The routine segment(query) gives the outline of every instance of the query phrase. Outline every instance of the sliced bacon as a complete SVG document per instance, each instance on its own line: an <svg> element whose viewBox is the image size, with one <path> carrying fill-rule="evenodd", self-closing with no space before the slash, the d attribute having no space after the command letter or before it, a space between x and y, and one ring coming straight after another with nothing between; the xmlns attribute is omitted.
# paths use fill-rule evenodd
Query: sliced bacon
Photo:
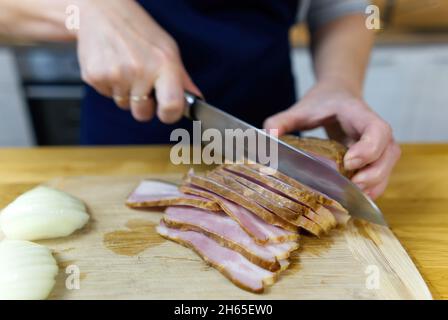
<svg viewBox="0 0 448 320"><path fill-rule="evenodd" d="M220 211L220 208L218 204L208 199L195 195L187 195L179 191L178 186L164 182L152 180L143 180L130 195L126 201L126 205L132 208L166 207L167 206L179 205L196 207L212 211Z"/></svg>
<svg viewBox="0 0 448 320"><path fill-rule="evenodd" d="M327 233L332 228L336 226L336 220L330 212L324 208L319 208L316 214L309 208L282 195L251 181L241 176L230 171L226 171L221 168L217 168L213 172L226 176L229 176L241 184L253 190L262 195L272 203L281 208L285 208L301 214L313 221ZM311 233L316 234L316 230ZM315 229L319 231L319 228Z"/></svg>
<svg viewBox="0 0 448 320"><path fill-rule="evenodd" d="M259 164L250 164L249 166L255 169L259 170L263 170L279 180L290 185L291 186L301 190L309 191L317 198L317 202L327 207L333 207L341 211L347 211L340 203L335 200L312 188L308 186L303 184L297 180L286 175L277 170L266 170L266 167Z"/></svg>
<svg viewBox="0 0 448 320"><path fill-rule="evenodd" d="M277 170L266 170L267 168L259 164L250 164L249 166L257 170L262 170L267 173L281 181L295 188L308 191L313 194L316 198L318 203L324 206L328 210L321 210L316 213L323 216L331 222L331 226L333 227L338 224L346 225L350 217L347 210L338 202L335 200L312 188L301 183L295 179L288 176L282 173Z"/></svg>
<svg viewBox="0 0 448 320"><path fill-rule="evenodd" d="M260 193L274 203L282 207L286 206L290 210L296 210L303 215L316 224L316 226L311 224L313 230L305 229L313 234L318 235L323 232L327 232L331 229L336 226L336 221L330 211L320 204L313 204L313 209L304 204L303 201L295 199L293 195L300 192L293 187L279 180L270 176L264 176L260 173L249 168L241 168L227 169L223 167L214 171L219 171L223 175L230 175L239 181L239 182ZM308 192L310 197L314 195Z"/></svg>
<svg viewBox="0 0 448 320"><path fill-rule="evenodd" d="M315 197L312 193L305 191L297 189L281 181L263 173L263 175L260 171L252 169L251 167L244 165L227 165L222 167L226 170L233 172L253 181L272 191L280 194L289 198L293 200L301 203L314 210L317 210L319 206Z"/></svg>
<svg viewBox="0 0 448 320"><path fill-rule="evenodd" d="M303 138L291 135L287 135L280 137L280 139L295 148L301 149L302 150L317 158L347 177L350 178L354 175L354 171L345 169L343 160L347 150L345 146L336 141L332 140L322 139L310 137Z"/></svg>
<svg viewBox="0 0 448 320"><path fill-rule="evenodd" d="M263 292L265 286L273 284L275 282L277 274L262 268L252 263L242 255L237 252L222 246L212 239L201 233L193 231L186 231L169 228L162 222L157 228L157 232L162 236L168 239L190 248L198 254L204 261L212 266L220 272L236 285L243 289L257 293Z"/></svg>
<svg viewBox="0 0 448 320"><path fill-rule="evenodd" d="M208 190L187 184L181 186L181 191L187 194L198 195L209 199L218 203L222 210L240 225L244 231L248 233L254 240L257 244L276 243L280 243L284 242L295 241L299 239L299 233L285 230L267 223L246 209Z"/></svg>
<svg viewBox="0 0 448 320"><path fill-rule="evenodd" d="M312 220L320 217L316 216L312 211L307 208L304 208L305 216L311 220L311 223L302 217L302 213L298 213L277 204L264 196L268 192L259 193L233 179L228 172L218 171L215 170L207 174L207 177L213 180L254 201L261 206L289 222L308 231L317 236L319 236L323 231L321 227ZM326 225L325 231L329 230Z"/></svg>
<svg viewBox="0 0 448 320"><path fill-rule="evenodd" d="M166 209L163 219L167 227L185 230L196 231L203 233L217 242L221 245L240 253L250 261L270 271L277 271L281 269L280 260L287 259L292 251L298 248L298 242L288 242L281 244L268 244L263 246L258 244L241 228L239 224L226 214L215 213L195 208L181 207L170 207Z"/></svg>
<svg viewBox="0 0 448 320"><path fill-rule="evenodd" d="M283 219L279 217L273 213L254 202L244 196L217 182L208 178L191 174L187 176L186 182L212 192L219 195L224 198L233 202L255 214L263 220L270 224L277 226L289 231L296 232L298 231L297 226L294 225Z"/></svg>

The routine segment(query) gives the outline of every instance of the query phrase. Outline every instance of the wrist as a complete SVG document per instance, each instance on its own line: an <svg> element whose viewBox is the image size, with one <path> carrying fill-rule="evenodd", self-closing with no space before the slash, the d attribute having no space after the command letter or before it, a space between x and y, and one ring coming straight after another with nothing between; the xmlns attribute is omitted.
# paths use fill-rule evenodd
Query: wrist
<svg viewBox="0 0 448 320"><path fill-rule="evenodd" d="M329 74L318 78L316 85L319 86L335 89L346 92L358 98L362 98L362 85L359 81L346 77L343 75L333 75Z"/></svg>

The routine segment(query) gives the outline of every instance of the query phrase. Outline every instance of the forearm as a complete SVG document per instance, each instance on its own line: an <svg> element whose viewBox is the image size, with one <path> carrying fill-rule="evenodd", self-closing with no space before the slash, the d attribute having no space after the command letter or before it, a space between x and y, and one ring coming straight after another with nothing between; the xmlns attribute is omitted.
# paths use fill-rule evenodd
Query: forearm
<svg viewBox="0 0 448 320"><path fill-rule="evenodd" d="M315 73L318 82L323 82L336 83L343 86L357 96L361 96L365 73L368 63L374 37L373 32L365 27L365 17L361 14L356 14L343 17L327 24L317 30L312 36L312 49Z"/></svg>
<svg viewBox="0 0 448 320"><path fill-rule="evenodd" d="M0 37L25 40L42 41L75 40L75 34L66 28L65 23L67 17L66 8L70 5L77 5L79 8L84 0L2 0L0 4Z"/></svg>

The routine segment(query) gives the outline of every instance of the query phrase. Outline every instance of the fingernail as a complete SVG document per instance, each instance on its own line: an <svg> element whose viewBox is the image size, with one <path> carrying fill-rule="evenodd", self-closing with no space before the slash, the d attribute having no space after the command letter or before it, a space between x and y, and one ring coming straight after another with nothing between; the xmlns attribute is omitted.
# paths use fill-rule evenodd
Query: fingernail
<svg viewBox="0 0 448 320"><path fill-rule="evenodd" d="M359 158L353 158L345 160L345 169L350 170L356 169L360 167L362 164L362 160Z"/></svg>

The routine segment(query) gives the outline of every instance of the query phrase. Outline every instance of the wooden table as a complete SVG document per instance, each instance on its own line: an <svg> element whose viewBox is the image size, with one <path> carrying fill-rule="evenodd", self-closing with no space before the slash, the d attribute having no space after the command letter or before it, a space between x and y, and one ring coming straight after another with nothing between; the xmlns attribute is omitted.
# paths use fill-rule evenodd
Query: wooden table
<svg viewBox="0 0 448 320"><path fill-rule="evenodd" d="M448 299L448 145L420 145L402 145L403 156L395 170L386 193L378 201L392 229L409 253L431 289L434 298ZM65 176L94 175L134 175L167 172L177 173L186 172L188 166L175 166L169 162L169 147L156 147L52 148L18 149L0 149L0 207L4 206L21 193L37 184L56 177ZM200 170L206 167L195 167Z"/></svg>

